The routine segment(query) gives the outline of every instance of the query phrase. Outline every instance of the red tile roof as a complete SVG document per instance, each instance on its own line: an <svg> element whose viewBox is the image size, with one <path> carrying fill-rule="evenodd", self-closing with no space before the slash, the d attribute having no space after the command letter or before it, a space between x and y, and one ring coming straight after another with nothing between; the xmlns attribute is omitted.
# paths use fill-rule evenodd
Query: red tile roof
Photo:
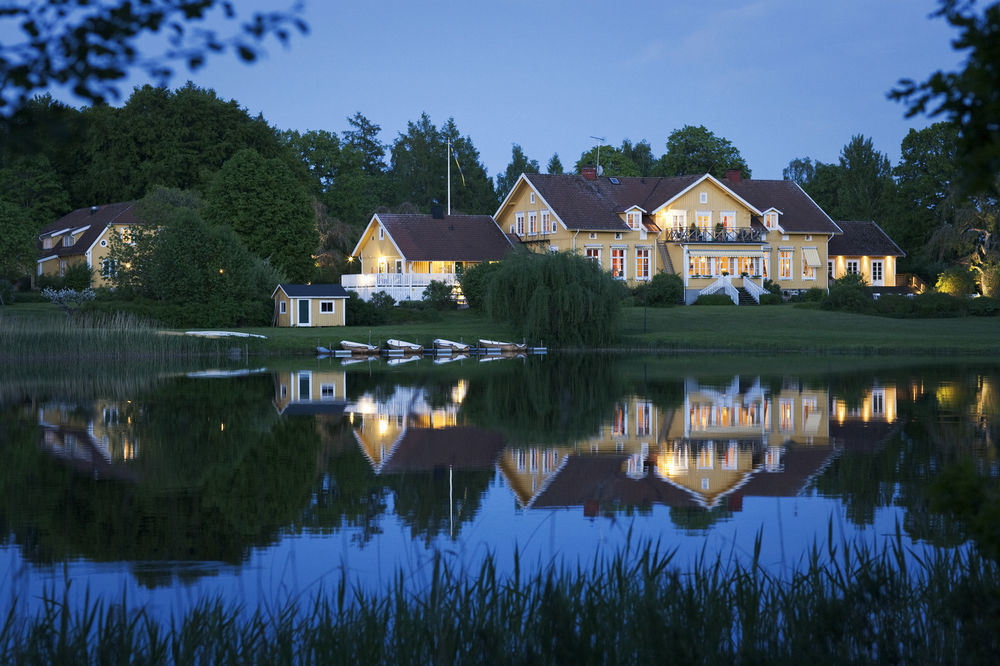
<svg viewBox="0 0 1000 666"><path fill-rule="evenodd" d="M449 215L439 218L424 214L396 214L380 213L375 216L381 223L406 259L410 261L491 261L501 259L511 248L511 243L490 215Z"/></svg>

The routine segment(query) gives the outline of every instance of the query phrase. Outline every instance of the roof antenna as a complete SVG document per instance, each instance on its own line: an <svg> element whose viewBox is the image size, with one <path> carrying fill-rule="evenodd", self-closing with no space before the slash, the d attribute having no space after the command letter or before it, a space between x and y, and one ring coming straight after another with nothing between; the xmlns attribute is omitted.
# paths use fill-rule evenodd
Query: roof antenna
<svg viewBox="0 0 1000 666"><path fill-rule="evenodd" d="M603 171L600 165L599 154L600 156L600 147L602 142L606 141L606 137L600 137L591 135L590 138L594 139L599 141L597 148L596 171L598 176L602 175Z"/></svg>

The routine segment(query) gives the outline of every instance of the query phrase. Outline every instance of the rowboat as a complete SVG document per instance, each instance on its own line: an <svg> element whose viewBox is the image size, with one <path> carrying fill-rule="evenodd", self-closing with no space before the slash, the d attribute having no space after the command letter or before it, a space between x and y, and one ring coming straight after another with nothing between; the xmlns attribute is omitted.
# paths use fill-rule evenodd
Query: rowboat
<svg viewBox="0 0 1000 666"><path fill-rule="evenodd" d="M434 339L433 344L435 349L442 352L459 353L464 353L470 351L470 345L459 342L437 338L439 339Z"/></svg>
<svg viewBox="0 0 1000 666"><path fill-rule="evenodd" d="M420 357L416 355L405 355L389 359L385 362L390 366L396 366L414 361L418 361Z"/></svg>
<svg viewBox="0 0 1000 666"><path fill-rule="evenodd" d="M349 351L353 354L377 354L379 350L376 346L369 344L344 340L340 341L341 349Z"/></svg>
<svg viewBox="0 0 1000 666"><path fill-rule="evenodd" d="M418 344L396 339L388 339L385 343L387 351L398 351L407 354L418 354L423 352L423 346Z"/></svg>
<svg viewBox="0 0 1000 666"><path fill-rule="evenodd" d="M499 351L510 352L520 352L525 351L527 347L526 343L515 343L483 339L479 339L478 343L480 348L484 349L491 352Z"/></svg>
<svg viewBox="0 0 1000 666"><path fill-rule="evenodd" d="M453 355L447 355L438 357L433 360L433 363L437 365L458 361L464 360L469 358L469 354L457 354Z"/></svg>

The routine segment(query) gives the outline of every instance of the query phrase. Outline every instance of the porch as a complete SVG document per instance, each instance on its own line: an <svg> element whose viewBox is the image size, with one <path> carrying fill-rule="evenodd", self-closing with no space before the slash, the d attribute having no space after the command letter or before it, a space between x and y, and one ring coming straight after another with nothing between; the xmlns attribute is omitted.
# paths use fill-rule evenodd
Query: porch
<svg viewBox="0 0 1000 666"><path fill-rule="evenodd" d="M408 300L422 300L424 289L433 281L443 282L448 285L454 287L458 285L456 274L452 273L381 273L345 274L341 276L341 285L347 290L356 291L363 301L369 301L376 292L385 292L397 301Z"/></svg>

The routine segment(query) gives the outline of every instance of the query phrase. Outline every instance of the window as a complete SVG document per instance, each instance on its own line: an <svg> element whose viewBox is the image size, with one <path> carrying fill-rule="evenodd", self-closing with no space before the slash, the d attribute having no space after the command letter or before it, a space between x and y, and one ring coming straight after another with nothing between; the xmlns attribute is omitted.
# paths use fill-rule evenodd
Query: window
<svg viewBox="0 0 1000 666"><path fill-rule="evenodd" d="M636 407L636 436L641 437L650 436L652 432L652 403L649 401L639 401Z"/></svg>
<svg viewBox="0 0 1000 666"><path fill-rule="evenodd" d="M641 213L637 211L632 211L627 213L627 222L629 227L633 230L637 230L640 228L641 218Z"/></svg>
<svg viewBox="0 0 1000 666"><path fill-rule="evenodd" d="M707 192L701 192L699 195L699 200L701 204L706 204L708 201L708 197Z"/></svg>
<svg viewBox="0 0 1000 666"><path fill-rule="evenodd" d="M779 250L779 280L790 280L792 276L792 263L793 251L789 250Z"/></svg>
<svg viewBox="0 0 1000 666"><path fill-rule="evenodd" d="M882 285L883 281L884 265L882 260L871 260L871 280L873 285Z"/></svg>
<svg viewBox="0 0 1000 666"><path fill-rule="evenodd" d="M378 230L378 234L379 240L383 240L384 238L384 228L380 226L379 226Z"/></svg>
<svg viewBox="0 0 1000 666"><path fill-rule="evenodd" d="M698 211L696 214L696 223L699 230L703 232L707 232L711 231L712 223L712 215L711 211Z"/></svg>
<svg viewBox="0 0 1000 666"><path fill-rule="evenodd" d="M718 260L718 274L727 273L732 275L732 262L730 257L719 257Z"/></svg>
<svg viewBox="0 0 1000 666"><path fill-rule="evenodd" d="M535 203L535 194L536 193L532 192L530 194L530 203L533 204Z"/></svg>
<svg viewBox="0 0 1000 666"><path fill-rule="evenodd" d="M689 276L706 276L711 274L712 268L710 258L706 257L691 256L689 260Z"/></svg>
<svg viewBox="0 0 1000 666"><path fill-rule="evenodd" d="M336 398L336 386L333 384L321 384L320 389L320 395L321 399L332 399Z"/></svg>
<svg viewBox="0 0 1000 666"><path fill-rule="evenodd" d="M399 259L398 258L395 262L395 272L398 273L402 273L403 271L403 260Z"/></svg>
<svg viewBox="0 0 1000 666"><path fill-rule="evenodd" d="M859 274L859 264L858 260L846 260L846 274Z"/></svg>
<svg viewBox="0 0 1000 666"><path fill-rule="evenodd" d="M516 231L517 235L522 236L524 235L524 212L518 212L515 217L515 221Z"/></svg>
<svg viewBox="0 0 1000 666"><path fill-rule="evenodd" d="M51 237L46 237L43 241L43 249L48 249L52 248L54 243L54 239L50 236Z"/></svg>
<svg viewBox="0 0 1000 666"><path fill-rule="evenodd" d="M601 247L586 247L586 258L591 260L600 265L601 261L600 257L601 255Z"/></svg>
<svg viewBox="0 0 1000 666"><path fill-rule="evenodd" d="M776 229L778 226L778 214L775 212L769 212L765 214L764 219L765 227L769 230Z"/></svg>
<svg viewBox="0 0 1000 666"><path fill-rule="evenodd" d="M829 280L834 278L835 262L832 260L828 260L828 276Z"/></svg>
<svg viewBox="0 0 1000 666"><path fill-rule="evenodd" d="M279 300L279 310L280 314L286 314L287 312L287 303L285 300L281 300L280 302Z"/></svg>
<svg viewBox="0 0 1000 666"><path fill-rule="evenodd" d="M736 215L735 211L723 211L720 215L720 221L727 232L735 230L736 220Z"/></svg>
<svg viewBox="0 0 1000 666"><path fill-rule="evenodd" d="M611 268L612 276L617 279L625 279L625 254L626 250L623 248L611 248Z"/></svg>
<svg viewBox="0 0 1000 666"><path fill-rule="evenodd" d="M537 213L533 211L528 213L528 235L537 235Z"/></svg>
<svg viewBox="0 0 1000 666"><path fill-rule="evenodd" d="M334 313L334 301L330 300L331 301L320 301L320 314L330 314Z"/></svg>
<svg viewBox="0 0 1000 666"><path fill-rule="evenodd" d="M117 269L118 262L109 258L102 259L101 276L107 278L116 277L118 272Z"/></svg>
<svg viewBox="0 0 1000 666"><path fill-rule="evenodd" d="M132 244L133 242L131 230L129 227L122 227L120 232L122 241L125 244Z"/></svg>
<svg viewBox="0 0 1000 666"><path fill-rule="evenodd" d="M685 230L686 224L686 211L672 211L669 217L672 228L679 231Z"/></svg>
<svg viewBox="0 0 1000 666"><path fill-rule="evenodd" d="M806 256L806 252L802 252L802 278L808 280L816 280L816 270L814 266L810 266L807 260Z"/></svg>
<svg viewBox="0 0 1000 666"><path fill-rule="evenodd" d="M794 403L792 399L782 398L779 403L779 431L788 431L794 429Z"/></svg>
<svg viewBox="0 0 1000 666"><path fill-rule="evenodd" d="M637 280L647 280L650 278L649 271L650 248L636 248L636 268L635 275Z"/></svg>
<svg viewBox="0 0 1000 666"><path fill-rule="evenodd" d="M63 239L62 245L65 247L69 247L74 244L74 240L72 234L67 234Z"/></svg>
<svg viewBox="0 0 1000 666"><path fill-rule="evenodd" d="M541 220L541 233L544 234L550 233L550 215L547 210L543 210L540 214ZM551 230L554 231L554 229Z"/></svg>

